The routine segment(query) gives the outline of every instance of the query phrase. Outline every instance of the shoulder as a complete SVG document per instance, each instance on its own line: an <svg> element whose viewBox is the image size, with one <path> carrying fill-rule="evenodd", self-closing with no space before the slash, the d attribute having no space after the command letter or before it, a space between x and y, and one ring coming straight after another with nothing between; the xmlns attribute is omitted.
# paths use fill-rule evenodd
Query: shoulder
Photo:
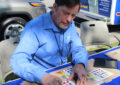
<svg viewBox="0 0 120 85"><path fill-rule="evenodd" d="M49 13L44 13L46 14L41 15L38 17L37 17L34 19L28 22L25 27L28 26L32 28L44 28L44 26L45 26L49 16Z"/></svg>
<svg viewBox="0 0 120 85"><path fill-rule="evenodd" d="M23 36L25 34L36 34L40 35L42 33L43 35L43 31L44 32L46 27L44 27L48 24L45 22L48 22L48 18L46 18L50 16L49 13L46 13L28 22L25 26L21 36Z"/></svg>

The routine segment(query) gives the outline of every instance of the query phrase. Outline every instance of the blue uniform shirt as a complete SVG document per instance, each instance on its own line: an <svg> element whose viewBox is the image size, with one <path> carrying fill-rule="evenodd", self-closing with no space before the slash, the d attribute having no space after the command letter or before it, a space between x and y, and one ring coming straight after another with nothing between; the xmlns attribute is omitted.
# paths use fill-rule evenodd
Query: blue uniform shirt
<svg viewBox="0 0 120 85"><path fill-rule="evenodd" d="M20 42L13 55L10 62L11 68L12 68L14 73L18 75L22 78L28 81L34 82L41 83L41 80L44 75L47 74L45 71L47 69L67 63L67 56L71 56L72 58L72 63L76 64L79 63L83 63L86 67L88 57L87 53L81 42L79 35L77 32L73 20L72 22L68 27L67 29L63 30L59 30L54 24L53 20L52 20L50 12L49 12L34 19L27 23L21 36L20 41Z"/></svg>

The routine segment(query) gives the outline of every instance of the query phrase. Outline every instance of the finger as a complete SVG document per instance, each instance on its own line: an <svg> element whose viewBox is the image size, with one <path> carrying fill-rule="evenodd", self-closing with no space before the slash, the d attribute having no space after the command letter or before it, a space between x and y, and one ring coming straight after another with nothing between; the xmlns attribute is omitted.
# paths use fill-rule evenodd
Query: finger
<svg viewBox="0 0 120 85"><path fill-rule="evenodd" d="M84 79L83 77L80 81L80 85L84 85Z"/></svg>
<svg viewBox="0 0 120 85"><path fill-rule="evenodd" d="M57 77L56 79L59 85L62 85L62 79Z"/></svg>
<svg viewBox="0 0 120 85"><path fill-rule="evenodd" d="M62 80L57 80L58 84L58 85L62 85Z"/></svg>
<svg viewBox="0 0 120 85"><path fill-rule="evenodd" d="M55 80L48 85L59 85L58 81L56 80Z"/></svg>
<svg viewBox="0 0 120 85"><path fill-rule="evenodd" d="M83 74L78 74L78 78L80 79L87 78L87 75Z"/></svg>
<svg viewBox="0 0 120 85"><path fill-rule="evenodd" d="M78 76L77 85L83 85L84 83L85 77L86 79L85 75L80 75Z"/></svg>
<svg viewBox="0 0 120 85"><path fill-rule="evenodd" d="M87 78L85 78L83 84L84 85L86 85L86 82Z"/></svg>
<svg viewBox="0 0 120 85"><path fill-rule="evenodd" d="M80 85L86 85L86 76L82 76L80 80Z"/></svg>
<svg viewBox="0 0 120 85"><path fill-rule="evenodd" d="M86 85L86 83L88 75L87 74L82 77L84 77L83 84L84 85Z"/></svg>
<svg viewBox="0 0 120 85"><path fill-rule="evenodd" d="M73 71L68 80L72 80L74 77L74 73Z"/></svg>
<svg viewBox="0 0 120 85"><path fill-rule="evenodd" d="M60 82L56 81L55 81L54 85L60 85L62 85L58 83Z"/></svg>
<svg viewBox="0 0 120 85"><path fill-rule="evenodd" d="M80 85L80 80L78 79L76 83L78 84L76 85Z"/></svg>

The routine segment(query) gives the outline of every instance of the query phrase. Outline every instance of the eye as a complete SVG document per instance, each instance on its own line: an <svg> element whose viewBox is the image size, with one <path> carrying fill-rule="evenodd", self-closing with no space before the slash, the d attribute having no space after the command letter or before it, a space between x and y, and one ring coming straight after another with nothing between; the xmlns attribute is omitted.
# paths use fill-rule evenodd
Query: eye
<svg viewBox="0 0 120 85"><path fill-rule="evenodd" d="M72 17L75 17L77 15L73 14L72 13Z"/></svg>
<svg viewBox="0 0 120 85"><path fill-rule="evenodd" d="M66 15L69 15L69 13L64 10L63 9L63 13Z"/></svg>
<svg viewBox="0 0 120 85"><path fill-rule="evenodd" d="M68 12L64 12L65 15L69 15L69 13Z"/></svg>

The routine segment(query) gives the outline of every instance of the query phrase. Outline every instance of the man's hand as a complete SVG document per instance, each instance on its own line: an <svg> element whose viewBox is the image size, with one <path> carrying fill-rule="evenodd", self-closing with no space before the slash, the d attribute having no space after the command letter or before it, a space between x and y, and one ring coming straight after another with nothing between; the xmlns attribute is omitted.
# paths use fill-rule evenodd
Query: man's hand
<svg viewBox="0 0 120 85"><path fill-rule="evenodd" d="M53 75L47 74L42 78L42 85L62 85L62 80L58 77Z"/></svg>
<svg viewBox="0 0 120 85"><path fill-rule="evenodd" d="M77 84L78 85L86 85L86 83L87 73L83 64L76 64L73 69L72 73L69 79L70 80L74 79L74 78L76 74L78 78L76 82Z"/></svg>

